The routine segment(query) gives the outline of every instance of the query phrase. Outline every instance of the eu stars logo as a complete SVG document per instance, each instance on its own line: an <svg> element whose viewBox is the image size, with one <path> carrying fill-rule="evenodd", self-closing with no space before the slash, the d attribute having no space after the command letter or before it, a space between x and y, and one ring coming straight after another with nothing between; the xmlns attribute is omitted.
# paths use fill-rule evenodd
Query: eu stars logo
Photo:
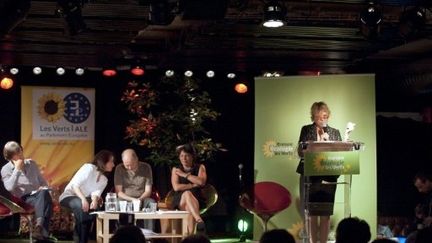
<svg viewBox="0 0 432 243"><path fill-rule="evenodd" d="M90 102L87 97L80 93L71 93L65 97L64 100L65 105L64 116L69 122L77 124L77 123L81 123L87 120L90 114L91 110L91 106Z"/></svg>

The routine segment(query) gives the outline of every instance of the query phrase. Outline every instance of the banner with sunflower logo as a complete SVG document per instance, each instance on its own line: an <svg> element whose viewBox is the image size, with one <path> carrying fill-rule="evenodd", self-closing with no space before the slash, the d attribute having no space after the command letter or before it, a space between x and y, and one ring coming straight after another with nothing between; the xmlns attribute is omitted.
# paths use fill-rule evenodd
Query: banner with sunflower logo
<svg viewBox="0 0 432 243"><path fill-rule="evenodd" d="M24 148L24 152L25 156L31 158L37 162L44 176L52 186L59 186L67 182L73 174L82 164L91 160L94 154L94 116L95 93L94 89L84 88L50 87L41 87L23 86L21 93L22 106L21 107L21 143Z"/></svg>

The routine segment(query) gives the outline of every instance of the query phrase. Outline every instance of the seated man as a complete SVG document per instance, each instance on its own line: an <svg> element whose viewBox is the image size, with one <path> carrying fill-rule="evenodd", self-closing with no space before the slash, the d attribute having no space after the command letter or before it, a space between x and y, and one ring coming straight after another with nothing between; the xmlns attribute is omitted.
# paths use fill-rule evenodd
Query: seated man
<svg viewBox="0 0 432 243"><path fill-rule="evenodd" d="M5 188L14 196L21 199L28 204L32 205L35 209L36 225L32 236L37 239L46 239L49 235L49 224L52 213L52 199L47 187L48 185L45 179L43 178L35 161L29 159L25 159L23 155L23 149L20 144L14 141L10 141L5 144L3 152L5 160L10 161L1 168L1 175Z"/></svg>
<svg viewBox="0 0 432 243"><path fill-rule="evenodd" d="M122 154L122 159L123 163L118 165L115 170L114 179L115 191L118 195L119 199L128 200L126 201L140 200L143 208L149 207L150 203L155 203L155 200L151 198L153 180L152 175L152 171L150 165L144 162L140 162L137 155L133 149L125 149ZM145 224L144 227L149 229L154 230L154 220L145 220Z"/></svg>

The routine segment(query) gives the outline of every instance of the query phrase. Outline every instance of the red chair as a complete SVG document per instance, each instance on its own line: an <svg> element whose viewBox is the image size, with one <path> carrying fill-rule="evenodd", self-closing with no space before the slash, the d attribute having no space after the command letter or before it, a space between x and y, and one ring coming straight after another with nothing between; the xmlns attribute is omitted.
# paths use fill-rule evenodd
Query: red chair
<svg viewBox="0 0 432 243"><path fill-rule="evenodd" d="M0 194L0 219L2 219L9 216L13 215L13 212L9 206L8 208L8 200L2 196Z"/></svg>
<svg viewBox="0 0 432 243"><path fill-rule="evenodd" d="M34 211L33 207L30 206L26 204L19 199L13 196L10 200L2 196L0 196L0 204L4 207L1 207L0 212L1 211L7 214L5 215L0 215L0 217L9 216L13 214L18 213L26 219L28 223L29 229L29 241L33 243L32 236L32 221L31 223L32 218L31 218ZM22 229L23 228L21 224L20 225L19 234L21 233ZM8 209L9 213L8 211L4 209Z"/></svg>
<svg viewBox="0 0 432 243"><path fill-rule="evenodd" d="M260 182L254 184L253 191L247 192L242 194L239 199L239 202L242 207L259 217L262 222L265 231L267 231L267 224L271 217L272 217L281 211L289 207L291 203L291 194L286 188L281 185L277 183L268 181Z"/></svg>
<svg viewBox="0 0 432 243"><path fill-rule="evenodd" d="M11 205L12 205L16 208L13 213L20 213L21 219L19 233L20 234L28 228L29 236L29 241L33 243L33 220L34 210L33 206L29 205L19 198L12 196L11 201Z"/></svg>

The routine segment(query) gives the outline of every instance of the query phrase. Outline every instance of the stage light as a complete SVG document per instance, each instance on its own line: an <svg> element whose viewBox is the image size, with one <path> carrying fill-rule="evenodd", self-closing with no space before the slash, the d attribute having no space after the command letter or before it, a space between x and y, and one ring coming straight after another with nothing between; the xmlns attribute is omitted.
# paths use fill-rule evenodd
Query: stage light
<svg viewBox="0 0 432 243"><path fill-rule="evenodd" d="M233 79L237 76L236 75L235 73L228 73L227 76L227 78L232 79Z"/></svg>
<svg viewBox="0 0 432 243"><path fill-rule="evenodd" d="M172 70L166 70L165 75L167 76L165 77L170 77L174 76L175 72Z"/></svg>
<svg viewBox="0 0 432 243"><path fill-rule="evenodd" d="M142 67L138 65L136 66L131 69L131 73L136 76L140 76L144 75L145 71L143 67L142 69Z"/></svg>
<svg viewBox="0 0 432 243"><path fill-rule="evenodd" d="M11 68L9 72L13 75L15 75L19 73L19 69L17 68Z"/></svg>
<svg viewBox="0 0 432 243"><path fill-rule="evenodd" d="M156 25L169 25L174 19L177 10L176 6L177 8L178 1L174 0L150 0L149 14L148 18L150 23Z"/></svg>
<svg viewBox="0 0 432 243"><path fill-rule="evenodd" d="M369 1L371 2L368 2L368 6L360 13L360 23L361 21L360 31L364 37L368 38L369 39L375 39L378 35L380 32L380 25L382 21L382 14L381 10L377 4L373 1Z"/></svg>
<svg viewBox="0 0 432 243"><path fill-rule="evenodd" d="M279 77L283 75L283 72L275 71L273 72L265 72L263 73L263 77L269 77L267 78L272 77Z"/></svg>
<svg viewBox="0 0 432 243"><path fill-rule="evenodd" d="M0 82L0 86L1 88L6 90L9 89L13 87L14 82L11 78L7 77L3 77L1 81Z"/></svg>
<svg viewBox="0 0 432 243"><path fill-rule="evenodd" d="M65 69L61 67L57 68L56 71L57 75L59 75L60 76L65 74Z"/></svg>
<svg viewBox="0 0 432 243"><path fill-rule="evenodd" d="M243 219L240 219L238 222L237 226L239 231L243 233L247 231L248 230L248 226L249 226L247 221Z"/></svg>
<svg viewBox="0 0 432 243"><path fill-rule="evenodd" d="M33 70L33 74L38 75L40 75L42 73L42 69L39 67L34 67Z"/></svg>
<svg viewBox="0 0 432 243"><path fill-rule="evenodd" d="M243 219L240 219L238 222L237 227L240 233L239 242L245 242L246 238L245 233L248 229L249 225L247 221Z"/></svg>
<svg viewBox="0 0 432 243"><path fill-rule="evenodd" d="M406 9L401 15L399 21L399 33L402 37L407 38L415 37L421 29L425 26L426 20L426 9L422 7L412 7L414 8Z"/></svg>
<svg viewBox="0 0 432 243"><path fill-rule="evenodd" d="M193 76L193 72L189 70L185 71L184 75L187 77L192 77Z"/></svg>
<svg viewBox="0 0 432 243"><path fill-rule="evenodd" d="M113 68L106 68L108 69L104 69L102 72L102 74L106 77L112 77L116 75L117 73L117 71Z"/></svg>
<svg viewBox="0 0 432 243"><path fill-rule="evenodd" d="M263 26L266 27L271 28L275 28L283 26L286 13L286 8L276 0L271 0L265 5L264 10L264 17Z"/></svg>
<svg viewBox="0 0 432 243"><path fill-rule="evenodd" d="M82 68L76 68L75 73L76 75L81 76L85 73L85 70Z"/></svg>
<svg viewBox="0 0 432 243"><path fill-rule="evenodd" d="M56 10L57 15L64 18L65 24L65 29L67 33L71 36L73 36L84 31L86 29L86 25L82 16L82 6L84 1L76 0L57 0L57 2L60 8Z"/></svg>
<svg viewBox="0 0 432 243"><path fill-rule="evenodd" d="M237 83L234 88L237 93L242 94L249 92L248 91L248 86L244 83L240 83L242 82L238 83Z"/></svg>
<svg viewBox="0 0 432 243"><path fill-rule="evenodd" d="M208 72L207 70L206 76L209 78L213 78L215 76L215 72L213 70L209 70Z"/></svg>

